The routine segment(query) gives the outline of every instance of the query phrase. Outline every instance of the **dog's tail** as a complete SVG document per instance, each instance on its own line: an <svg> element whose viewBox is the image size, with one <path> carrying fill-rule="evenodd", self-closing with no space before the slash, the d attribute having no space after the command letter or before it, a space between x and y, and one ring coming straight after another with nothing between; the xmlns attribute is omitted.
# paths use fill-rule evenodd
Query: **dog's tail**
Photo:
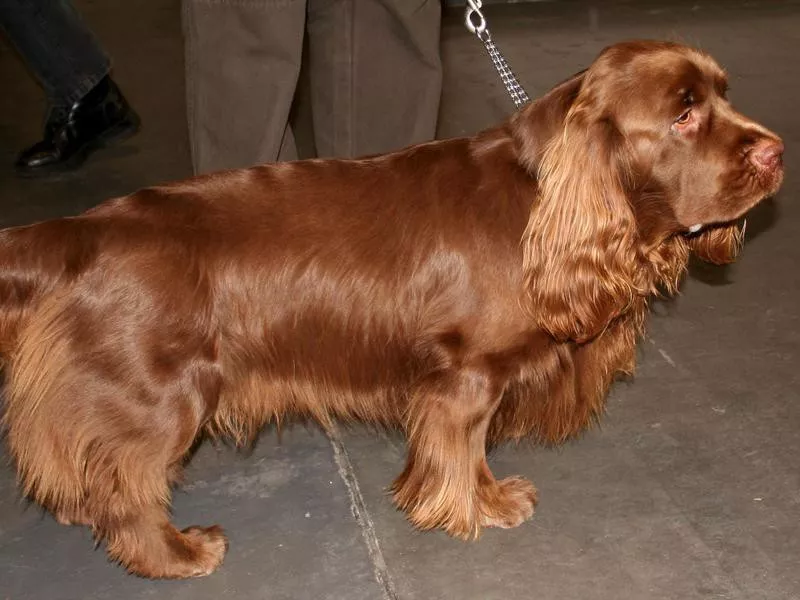
<svg viewBox="0 0 800 600"><path fill-rule="evenodd" d="M78 274L92 255L93 237L86 229L86 224L76 219L59 219L28 226L0 230L0 359L5 360L15 350L21 327L31 310L51 291L61 282Z"/></svg>

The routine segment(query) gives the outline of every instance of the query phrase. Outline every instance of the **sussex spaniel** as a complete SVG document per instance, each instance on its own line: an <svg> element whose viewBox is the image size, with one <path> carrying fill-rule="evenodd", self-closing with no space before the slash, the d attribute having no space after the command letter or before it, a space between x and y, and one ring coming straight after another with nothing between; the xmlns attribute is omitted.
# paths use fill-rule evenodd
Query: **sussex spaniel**
<svg viewBox="0 0 800 600"><path fill-rule="evenodd" d="M51 510L60 522L87 524L114 559L139 576L177 578L210 574L222 560L227 543L219 526L176 529L169 520L170 493L188 450L202 433L248 443L264 424L297 415L328 425L336 418L400 427L408 437L407 464L392 486L394 501L419 529L441 528L458 538L474 538L486 526L513 527L530 517L537 497L533 485L519 477L496 480L486 463L486 445L527 436L544 443L558 443L583 430L602 412L604 398L616 374L633 371L636 339L642 332L649 297L675 291L691 252L715 264L733 260L742 241L739 217L781 185L783 146L778 136L736 112L726 98L726 73L705 53L672 43L630 42L608 47L591 66L498 126L473 137L421 144L392 154L356 160L309 160L220 173L144 190L109 201L81 215L0 231L0 346L7 364L4 426L24 493Z"/></svg>

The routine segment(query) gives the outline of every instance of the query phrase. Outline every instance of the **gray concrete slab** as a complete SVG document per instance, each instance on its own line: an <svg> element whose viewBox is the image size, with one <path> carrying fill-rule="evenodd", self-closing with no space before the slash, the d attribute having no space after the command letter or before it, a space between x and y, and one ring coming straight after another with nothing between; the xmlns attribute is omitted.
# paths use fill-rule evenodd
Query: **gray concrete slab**
<svg viewBox="0 0 800 600"><path fill-rule="evenodd" d="M679 300L656 305L636 380L615 386L602 427L557 451L523 446L496 450L490 462L497 475L522 474L538 485L541 501L533 520L512 531L489 531L476 543L457 542L440 533L415 532L392 506L384 490L403 466L404 445L400 437L348 429L337 457L326 438L312 429L294 428L280 440L269 430L251 455L205 445L191 464L184 489L175 495L176 522L225 525L232 545L223 568L209 578L188 582L149 582L127 576L106 561L84 530L58 526L39 510L19 502L9 467L0 468L0 599L266 598L386 598L386 582L375 581L376 570L402 600L525 598L599 600L743 599L788 600L800 597L800 423L798 359L800 355L798 207L798 157L792 152L800 140L798 68L800 64L800 0L591 2L579 0L487 7L486 12L495 40L532 96L587 65L601 47L626 37L656 37L686 41L709 50L729 69L735 105L785 137L787 180L776 202L759 208L749 219L748 242L740 262L726 270L695 266ZM101 4L84 0L77 3L115 59L117 79L144 119L143 132L118 147L97 155L80 172L51 180L27 181L14 178L11 166L16 151L37 138L43 107L41 96L11 52L0 44L0 225L77 212L100 201L152 183L185 177L190 171L183 107L182 48L177 0ZM471 133L500 120L513 109L480 44L463 31L460 10L448 13L442 30L446 70L439 137Z"/></svg>

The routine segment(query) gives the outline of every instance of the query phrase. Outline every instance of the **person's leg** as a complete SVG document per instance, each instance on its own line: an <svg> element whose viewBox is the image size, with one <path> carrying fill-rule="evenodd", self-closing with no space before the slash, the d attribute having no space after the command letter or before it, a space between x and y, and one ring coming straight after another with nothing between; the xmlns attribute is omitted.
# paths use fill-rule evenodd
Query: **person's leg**
<svg viewBox="0 0 800 600"><path fill-rule="evenodd" d="M312 106L316 145L319 156L358 156L384 152L434 138L441 90L440 30L441 6L438 0L310 0L308 20Z"/></svg>
<svg viewBox="0 0 800 600"><path fill-rule="evenodd" d="M68 106L79 100L102 80L110 71L110 60L72 5L66 0L0 0L0 25L44 89L52 106Z"/></svg>
<svg viewBox="0 0 800 600"><path fill-rule="evenodd" d="M187 111L193 165L196 173L249 166L260 163L296 158L296 153L288 119L300 69L305 22L305 0L183 0L183 16L186 65Z"/></svg>
<svg viewBox="0 0 800 600"><path fill-rule="evenodd" d="M139 119L109 76L110 60L68 0L0 0L0 26L44 89L49 104L43 139L21 153L16 163L17 172L26 176L44 174L75 168L81 164L91 151L108 143L129 136L138 129Z"/></svg>

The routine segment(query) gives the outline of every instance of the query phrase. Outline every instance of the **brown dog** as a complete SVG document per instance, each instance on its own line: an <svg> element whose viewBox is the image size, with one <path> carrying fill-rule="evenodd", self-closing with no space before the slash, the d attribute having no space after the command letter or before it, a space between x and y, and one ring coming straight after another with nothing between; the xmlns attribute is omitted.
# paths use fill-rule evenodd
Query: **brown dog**
<svg viewBox="0 0 800 600"><path fill-rule="evenodd" d="M545 443L560 442L585 428L600 412L614 374L633 370L635 342L642 330L648 296L675 291L691 251L714 264L733 260L742 238L737 219L781 185L783 147L779 137L734 111L725 97L726 75L707 54L670 43L630 42L607 48L587 70L562 84L499 127L472 137L423 144L392 154L359 160L318 160L262 166L201 177L112 200L80 216L0 231L0 348L8 361L5 426L24 492L52 511L61 522L86 524L107 544L109 555L135 573L150 577L187 577L211 573L223 559L226 541L219 527L176 529L168 519L170 493L188 449L202 431L247 443L264 424L293 413L327 424L338 418L400 426L409 437L407 465L392 487L395 501L417 528L441 527L454 536L473 539L484 526L514 527L531 516L536 497L533 486L519 477L496 481L486 463L486 444L529 436Z"/></svg>

